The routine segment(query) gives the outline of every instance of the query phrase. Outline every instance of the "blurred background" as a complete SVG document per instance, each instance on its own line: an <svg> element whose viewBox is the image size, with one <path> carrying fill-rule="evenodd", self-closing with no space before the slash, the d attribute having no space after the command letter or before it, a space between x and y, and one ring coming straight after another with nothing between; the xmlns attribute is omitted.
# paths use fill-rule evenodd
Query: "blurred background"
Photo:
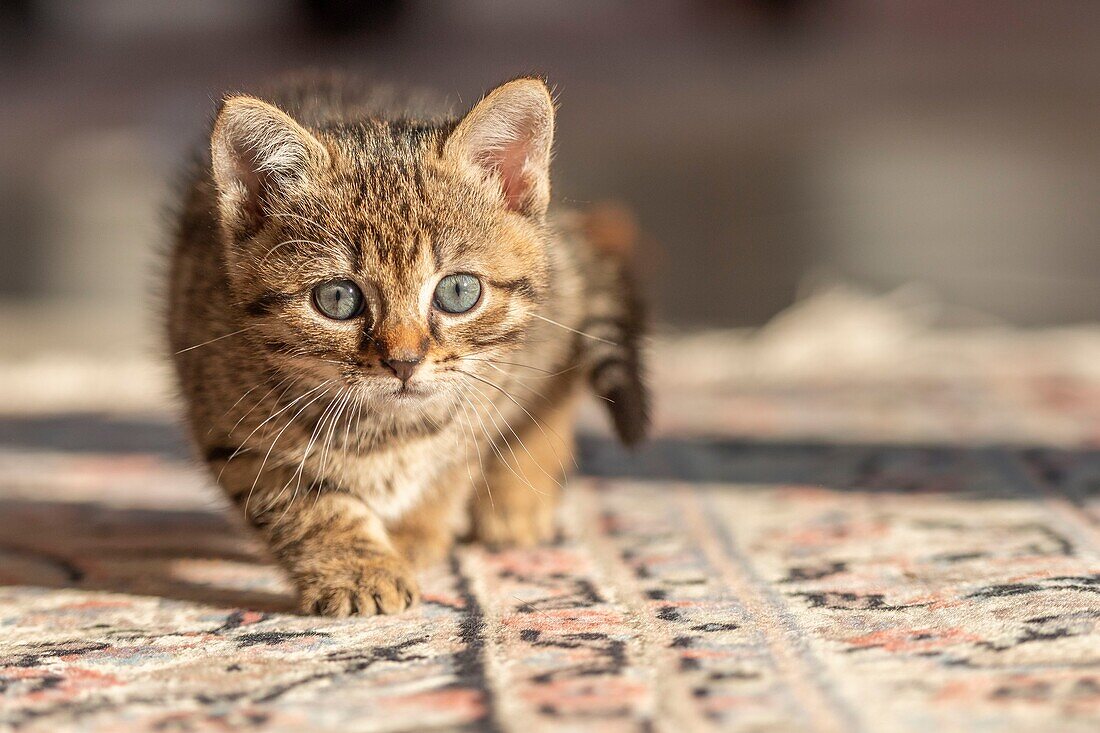
<svg viewBox="0 0 1100 733"><path fill-rule="evenodd" d="M158 344L156 263L166 241L165 211L179 165L202 138L215 101L225 90L246 90L285 70L334 66L445 91L460 108L496 83L523 72L544 73L557 87L561 107L554 192L559 204L578 205L612 199L629 205L645 234L639 261L661 321L678 327L759 326L821 283L844 283L878 294L916 283L935 299L952 305L951 319L1030 326L1094 320L1100 309L1100 3L966 0L388 0L358 3L345 0L130 1L0 0L0 353L15 357L44 350L91 353L147 350Z"/></svg>

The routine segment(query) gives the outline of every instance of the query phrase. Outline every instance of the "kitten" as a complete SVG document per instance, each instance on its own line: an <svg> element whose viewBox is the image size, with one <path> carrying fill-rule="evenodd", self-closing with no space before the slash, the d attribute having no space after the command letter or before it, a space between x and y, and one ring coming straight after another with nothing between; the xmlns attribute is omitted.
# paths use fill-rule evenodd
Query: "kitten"
<svg viewBox="0 0 1100 733"><path fill-rule="evenodd" d="M571 456L573 411L584 379L608 404L618 433L627 444L638 441L648 429L638 345L642 325L619 251L586 235L583 216L548 216L555 105L543 80L522 77L495 88L460 118L409 112L418 104L331 77L295 82L263 97L229 95L218 108L207 156L189 181L170 263L168 333L193 439L225 492L264 538L295 584L303 611L335 616L399 612L418 600L412 568L444 557L455 537L465 534L495 546L530 546L553 538L556 499Z"/></svg>

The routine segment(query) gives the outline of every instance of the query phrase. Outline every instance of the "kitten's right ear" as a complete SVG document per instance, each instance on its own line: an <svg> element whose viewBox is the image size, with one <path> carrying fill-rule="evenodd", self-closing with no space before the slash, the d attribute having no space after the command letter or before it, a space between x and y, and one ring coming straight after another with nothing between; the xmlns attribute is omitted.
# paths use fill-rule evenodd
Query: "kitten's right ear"
<svg viewBox="0 0 1100 733"><path fill-rule="evenodd" d="M258 231L270 206L282 196L292 192L306 182L309 172L327 164L329 154L317 139L288 115L272 105L252 97L234 96L224 101L215 121L211 141L212 169L223 226L236 238L247 236Z"/></svg>

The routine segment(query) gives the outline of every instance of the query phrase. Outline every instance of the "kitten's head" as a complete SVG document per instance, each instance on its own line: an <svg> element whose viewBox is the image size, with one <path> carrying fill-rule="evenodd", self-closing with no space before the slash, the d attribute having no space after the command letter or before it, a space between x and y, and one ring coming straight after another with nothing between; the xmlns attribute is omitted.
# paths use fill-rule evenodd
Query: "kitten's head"
<svg viewBox="0 0 1100 733"><path fill-rule="evenodd" d="M485 380L487 360L519 344L547 285L546 217L554 112L551 96L542 80L523 78L495 88L461 119L441 123L365 120L308 128L273 105L244 95L225 100L212 133L212 170L232 298L249 329L249 340L278 371L346 387L379 409L455 396L479 374Z"/></svg>

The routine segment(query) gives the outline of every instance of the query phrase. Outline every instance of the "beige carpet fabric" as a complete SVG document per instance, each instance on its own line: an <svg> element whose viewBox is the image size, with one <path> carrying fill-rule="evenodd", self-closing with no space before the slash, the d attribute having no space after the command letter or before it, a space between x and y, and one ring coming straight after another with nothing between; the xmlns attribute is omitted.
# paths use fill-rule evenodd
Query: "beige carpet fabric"
<svg viewBox="0 0 1100 733"><path fill-rule="evenodd" d="M934 330L905 308L867 307L840 296L792 312L761 334L709 334L656 341L658 432L646 449L629 455L606 437L596 413L587 415L558 543L534 551L493 553L465 546L424 579L424 603L398 617L327 620L293 614L287 585L254 540L236 524L203 474L192 467L153 375L114 411L94 400L34 399L43 386L26 362L7 366L24 406L0 418L0 730L55 731L719 731L1096 731L1100 724L1100 335L1092 328L1024 333L1004 329ZM73 366L63 391L94 375L105 392L122 388L106 370Z"/></svg>

